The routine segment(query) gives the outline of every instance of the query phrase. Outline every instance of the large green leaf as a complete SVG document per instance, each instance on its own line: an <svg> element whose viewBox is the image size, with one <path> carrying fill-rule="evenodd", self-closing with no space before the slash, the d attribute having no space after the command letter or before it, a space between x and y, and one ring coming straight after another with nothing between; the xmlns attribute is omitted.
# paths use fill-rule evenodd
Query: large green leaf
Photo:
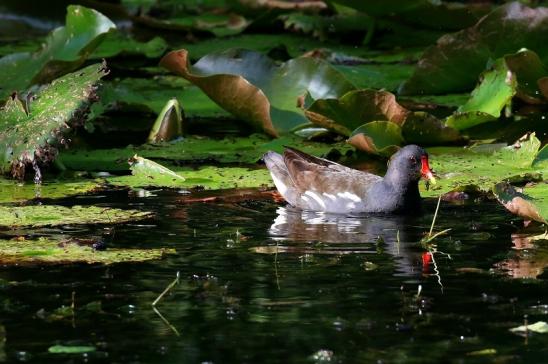
<svg viewBox="0 0 548 364"><path fill-rule="evenodd" d="M9 207L0 206L0 229L55 226L66 225L107 224L112 224L142 220L153 217L152 213L134 210L125 210L94 206L78 206L68 207L53 205L40 205L32 206Z"/></svg>
<svg viewBox="0 0 548 364"><path fill-rule="evenodd" d="M97 11L80 6L71 5L67 9L66 23L64 27L57 28L51 32L40 49L32 53L16 53L0 58L0 99L3 99L15 91L21 91L33 84L46 83L63 74L75 69L82 64L101 41L108 31L115 28L114 24L106 17Z"/></svg>
<svg viewBox="0 0 548 364"><path fill-rule="evenodd" d="M316 100L305 112L306 117L314 123L322 127L333 130L345 136L350 136L353 130L359 127L363 124L374 121L390 121L399 125L402 124L410 112L397 103L395 97L392 93L385 91L378 91L369 89L350 91L337 99L333 98L323 99Z"/></svg>
<svg viewBox="0 0 548 364"><path fill-rule="evenodd" d="M490 193L494 185L502 181L513 182L523 182L541 179L547 175L546 169L536 167L534 162L539 152L540 142L533 134L505 148L498 145L484 145L470 148L454 147L450 148L446 147L434 148L429 149L431 166L438 176L438 183L429 190L422 193L426 196L434 196L454 190L464 190L471 189Z"/></svg>
<svg viewBox="0 0 548 364"><path fill-rule="evenodd" d="M304 98L308 93L313 99L338 97L355 87L341 74L323 61L310 58L300 58L289 61L279 66L267 56L255 52L239 49L231 49L224 52L211 54L202 58L191 67L188 61L188 53L185 49L169 53L159 62L162 66L192 82L203 90L209 97L226 110L255 127L275 136L289 132L299 126L306 124L306 119L300 105L304 102Z"/></svg>
<svg viewBox="0 0 548 364"><path fill-rule="evenodd" d="M6 173L10 171L13 176L23 178L26 166L32 164L37 168L37 162L46 162L55 158L56 148L59 144L66 144L64 136L73 122L81 120L84 111L94 99L97 82L107 73L105 64L95 64L73 73L64 76L56 80L37 93L35 99L27 102L26 108L17 97L10 97L3 109L0 110L0 173Z"/></svg>
<svg viewBox="0 0 548 364"><path fill-rule="evenodd" d="M467 91L472 88L479 74L483 71L488 60L501 57L525 47L538 53L540 59L545 60L548 56L548 48L546 44L546 35L548 31L548 7L530 8L518 2L512 2L499 7L487 15L473 26L453 34L447 34L440 38L435 46L428 48L419 62L414 73L400 88L400 94L438 94Z"/></svg>
<svg viewBox="0 0 548 364"><path fill-rule="evenodd" d="M70 196L87 194L100 188L100 183L94 180L69 178L71 179L47 179L37 186L33 183L23 183L2 177L0 177L0 203L15 202L29 200L37 198L46 199L51 199L62 198Z"/></svg>
<svg viewBox="0 0 548 364"><path fill-rule="evenodd" d="M179 167L171 167L170 171L172 174L168 176L165 172L161 173L157 172L158 168L150 168L146 171L141 173L135 173L135 168L132 168L133 175L129 176L108 177L106 180L109 185L124 187L136 188L157 187L162 188L195 189L216 190L238 188L246 188L269 187L274 186L270 174L267 169L253 169L242 167L226 167L204 166L199 168ZM147 160L146 165L153 161Z"/></svg>
<svg viewBox="0 0 548 364"><path fill-rule="evenodd" d="M494 63L493 67L482 75L480 84L473 91L469 100L463 105L458 108L457 112L447 118L446 125L459 130L463 130L482 123L498 119L503 108L509 104L517 89L517 81L515 75L507 66L504 58L500 58Z"/></svg>
<svg viewBox="0 0 548 364"><path fill-rule="evenodd" d="M85 264L99 264L108 265L117 263L138 262L160 259L169 254L174 254L174 249L138 249L116 248L108 248L104 250L97 250L92 247L93 242L90 241L85 244L76 240L65 239L61 240L42 237L37 239L27 240L16 239L10 240L0 240L0 264L7 265L43 265L74 264L78 263ZM90 351L92 347L64 347L56 346L49 349L50 353L78 353Z"/></svg>
<svg viewBox="0 0 548 364"><path fill-rule="evenodd" d="M324 156L335 149L342 156L353 148L343 143L331 144L312 142L304 142L301 138L288 136L272 140L266 136L254 134L248 137L241 137L218 139L203 137L188 137L176 142L147 145L136 147L130 146L120 149L109 149L81 150L73 149L65 151L59 156L60 161L69 169L82 170L117 171L129 170L127 160L136 154L145 158L182 163L199 163L204 161L220 163L240 163L249 164L258 162L264 153L270 150L279 152L283 151L284 145L292 146L311 154Z"/></svg>

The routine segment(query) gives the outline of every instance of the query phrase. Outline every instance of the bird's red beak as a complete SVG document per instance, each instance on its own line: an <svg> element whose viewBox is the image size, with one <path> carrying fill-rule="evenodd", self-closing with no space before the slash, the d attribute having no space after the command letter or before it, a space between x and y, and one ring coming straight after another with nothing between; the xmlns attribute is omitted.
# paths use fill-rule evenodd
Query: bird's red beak
<svg viewBox="0 0 548 364"><path fill-rule="evenodd" d="M422 155L424 156L421 156L421 173L422 177L431 183L434 184L436 183L436 180L434 176L432 171L429 166L428 158L426 155Z"/></svg>

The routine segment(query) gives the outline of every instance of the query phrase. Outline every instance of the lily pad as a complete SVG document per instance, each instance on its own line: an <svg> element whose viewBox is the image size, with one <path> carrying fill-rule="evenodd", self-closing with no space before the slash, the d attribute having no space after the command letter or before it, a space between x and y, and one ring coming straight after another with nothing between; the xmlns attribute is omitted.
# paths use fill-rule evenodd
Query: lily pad
<svg viewBox="0 0 548 364"><path fill-rule="evenodd" d="M135 221L151 218L153 214L148 212L133 210L125 210L110 208L106 208L95 206L78 206L68 207L53 205L38 205L34 206L26 206L14 207L0 206L0 229L53 226L66 225L103 224L111 224Z"/></svg>
<svg viewBox="0 0 548 364"><path fill-rule="evenodd" d="M123 149L67 150L60 154L59 159L67 168L77 170L121 171L130 169L126 161L136 154L145 158L182 163L214 162L221 163L239 163L248 164L255 163L261 159L263 154L270 150L282 152L284 145L293 146L313 155L325 155L334 150L338 151L341 156L352 150L351 146L341 143L329 145L324 143L306 142L297 137L288 136L272 140L264 135L255 134L248 137L225 138L220 140L206 137L193 136L177 141L152 145L144 145L136 147L129 146Z"/></svg>
<svg viewBox="0 0 548 364"><path fill-rule="evenodd" d="M0 264L34 265L55 264L73 264L77 263L90 264L99 264L108 265L117 263L134 262L140 262L161 259L167 255L175 253L173 249L135 249L109 248L105 250L96 250L90 245L81 245L74 241L68 239L63 241L42 237L43 238L28 240L24 239L0 240ZM57 348L59 354L65 349Z"/></svg>
<svg viewBox="0 0 548 364"><path fill-rule="evenodd" d="M494 185L493 192L501 204L507 208L510 212L523 218L526 220L532 220L547 224L548 218L548 184L542 183L529 188L523 189L523 193L518 191L518 189L511 185L505 182ZM531 196L532 192L536 197Z"/></svg>
<svg viewBox="0 0 548 364"><path fill-rule="evenodd" d="M110 185L134 188L156 187L169 188L194 188L210 190L215 190L237 188L246 188L269 187L274 186L269 171L263 168L259 169L253 169L242 167L225 167L205 166L197 169L176 167L171 168L171 172L180 178L179 179L162 176L152 175L136 174L129 176L110 177L106 179Z"/></svg>
<svg viewBox="0 0 548 364"><path fill-rule="evenodd" d="M533 164L539 149L540 143L533 133L528 138L508 147L503 147L496 145L492 148L487 148L488 145L481 148L443 147L428 149L430 156L430 164L438 176L437 184L426 191L421 191L424 196L435 196L455 190L472 189L490 193L494 185L502 181L515 182L524 182L542 179L545 170L536 168Z"/></svg>
<svg viewBox="0 0 548 364"><path fill-rule="evenodd" d="M20 178L24 177L26 165L35 165L39 162L46 162L54 159L57 145L66 143L63 134L69 130L71 123L78 120L94 98L97 82L107 73L105 64L95 64L76 72L64 76L56 80L36 94L36 99L27 103L26 108L17 97L9 98L4 108L0 110L0 173L6 173L11 171L12 176Z"/></svg>
<svg viewBox="0 0 548 364"><path fill-rule="evenodd" d="M374 121L363 125L353 131L347 142L361 150L374 154L385 156L389 156L395 153L403 142L403 138L401 133L401 129L398 124L388 121Z"/></svg>
<svg viewBox="0 0 548 364"><path fill-rule="evenodd" d="M484 17L473 26L455 33L445 35L439 39L436 45L427 49L418 64L412 76L401 85L399 92L404 95L419 94L440 94L467 91L473 87L478 75L483 71L489 59L495 59L516 51L524 47L536 51L542 61L548 57L548 47L546 47L545 36L548 31L548 8L544 7L531 8L519 2L511 2L497 8Z"/></svg>
<svg viewBox="0 0 548 364"><path fill-rule="evenodd" d="M324 99L316 100L310 107L305 110L305 114L308 119L314 123L322 127L333 130L345 136L350 136L352 131L364 124L373 121L390 121L396 124L401 125L410 112L397 103L395 97L392 93L385 91L378 91L369 89L351 91L345 94L338 99Z"/></svg>
<svg viewBox="0 0 548 364"><path fill-rule="evenodd" d="M97 11L80 6L70 5L67 9L66 23L64 27L57 28L51 32L40 49L32 53L17 53L6 56L0 59L0 83L2 87L0 91L0 99L4 99L14 91L21 91L34 84L46 83L65 73L72 71L81 65L102 40L108 31L115 29L115 25L106 17Z"/></svg>
<svg viewBox="0 0 548 364"><path fill-rule="evenodd" d="M480 83L472 93L470 99L463 105L458 108L457 112L447 118L446 125L454 128L460 130L466 129L479 124L497 119L500 115L502 109L509 104L517 89L517 81L514 73L508 67L504 58L500 58L494 63L493 67L482 75L482 79Z"/></svg>
<svg viewBox="0 0 548 364"><path fill-rule="evenodd" d="M181 185L186 179L181 175L177 174L169 169L153 161L135 155L129 161L132 175L140 180L150 181L152 185L171 187Z"/></svg>
<svg viewBox="0 0 548 364"><path fill-rule="evenodd" d="M517 94L516 96L528 103L534 104L538 104L546 102L539 88L538 81L545 76L548 76L548 71L538 55L534 52L526 49L522 49L516 53L508 55L504 57L506 63L509 69L516 75L518 83Z"/></svg>
<svg viewBox="0 0 548 364"><path fill-rule="evenodd" d="M279 66L273 60L262 54L242 49L231 49L224 52L209 54L190 67L187 50L183 50L171 52L162 58L160 65L192 82L203 90L212 100L237 117L251 124L254 128L261 129L273 136L287 133L296 128L306 124L306 119L300 107L307 93L314 99L339 97L355 87L341 74L324 61L308 58L293 59Z"/></svg>
<svg viewBox="0 0 548 364"><path fill-rule="evenodd" d="M0 177L0 203L23 201L37 198L46 199L56 199L71 196L87 194L99 189L102 186L97 181L84 179L51 179L45 180L40 184L28 183L24 183Z"/></svg>

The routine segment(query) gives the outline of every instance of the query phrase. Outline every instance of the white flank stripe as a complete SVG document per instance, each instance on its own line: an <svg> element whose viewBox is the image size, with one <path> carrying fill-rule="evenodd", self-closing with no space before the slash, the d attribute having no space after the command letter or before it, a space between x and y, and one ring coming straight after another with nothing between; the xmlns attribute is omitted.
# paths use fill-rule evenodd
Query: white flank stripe
<svg viewBox="0 0 548 364"><path fill-rule="evenodd" d="M323 210L327 209L326 208L325 202L315 193L311 191L307 191L306 190L305 195L309 196L315 201L316 201L321 208Z"/></svg>
<svg viewBox="0 0 548 364"><path fill-rule="evenodd" d="M354 202L360 202L362 201L361 198L354 194L349 192L340 192L336 194L341 198L350 200Z"/></svg>

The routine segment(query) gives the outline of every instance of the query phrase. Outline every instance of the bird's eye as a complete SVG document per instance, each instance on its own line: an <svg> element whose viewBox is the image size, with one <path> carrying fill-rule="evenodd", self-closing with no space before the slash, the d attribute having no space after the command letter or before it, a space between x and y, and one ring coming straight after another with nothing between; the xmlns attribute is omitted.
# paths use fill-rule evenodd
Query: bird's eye
<svg viewBox="0 0 548 364"><path fill-rule="evenodd" d="M412 157L409 157L410 162L415 165L416 163L417 165L417 160L414 156L410 156Z"/></svg>

